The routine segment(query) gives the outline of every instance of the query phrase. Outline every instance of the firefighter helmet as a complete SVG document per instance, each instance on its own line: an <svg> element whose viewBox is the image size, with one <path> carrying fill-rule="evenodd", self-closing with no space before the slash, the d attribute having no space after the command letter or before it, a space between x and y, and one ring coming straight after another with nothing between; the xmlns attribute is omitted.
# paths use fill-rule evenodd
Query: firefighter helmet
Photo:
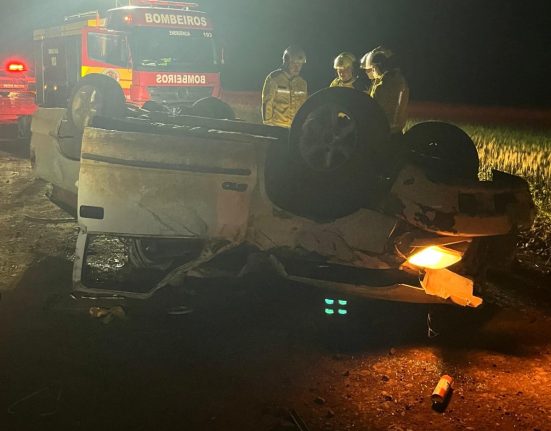
<svg viewBox="0 0 551 431"><path fill-rule="evenodd" d="M302 64L306 63L306 55L303 49L297 46L292 45L285 50L283 54L283 64L294 63L298 63Z"/></svg>
<svg viewBox="0 0 551 431"><path fill-rule="evenodd" d="M363 56L360 63L360 68L369 70L374 68L374 66L380 69L387 61L389 59L395 54L389 49L385 48L381 46L379 46L374 49Z"/></svg>
<svg viewBox="0 0 551 431"><path fill-rule="evenodd" d="M349 52L342 52L335 58L334 63L334 69L346 69L353 68L355 65L357 60L356 59L355 55Z"/></svg>

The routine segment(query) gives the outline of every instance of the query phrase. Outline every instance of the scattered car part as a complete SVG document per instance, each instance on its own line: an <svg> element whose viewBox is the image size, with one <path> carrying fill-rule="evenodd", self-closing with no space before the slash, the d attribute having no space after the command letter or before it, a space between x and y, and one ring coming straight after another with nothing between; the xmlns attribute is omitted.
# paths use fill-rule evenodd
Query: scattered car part
<svg viewBox="0 0 551 431"><path fill-rule="evenodd" d="M293 409L289 410L289 415L292 420L298 431L309 431L309 429L305 423L300 415Z"/></svg>
<svg viewBox="0 0 551 431"><path fill-rule="evenodd" d="M126 312L123 307L119 306L107 307L101 307L93 306L95 307L90 307L89 312L90 316L101 320L105 324L109 324L114 318L122 320L126 319Z"/></svg>
<svg viewBox="0 0 551 431"><path fill-rule="evenodd" d="M445 403L446 399L450 396L453 390L454 382L454 378L448 375L443 375L439 380L431 396L432 402L435 404L441 404Z"/></svg>

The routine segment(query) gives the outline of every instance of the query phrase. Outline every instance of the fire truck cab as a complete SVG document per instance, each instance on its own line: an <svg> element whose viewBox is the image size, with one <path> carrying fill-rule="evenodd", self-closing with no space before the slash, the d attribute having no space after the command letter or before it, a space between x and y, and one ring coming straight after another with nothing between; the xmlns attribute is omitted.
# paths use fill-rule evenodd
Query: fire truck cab
<svg viewBox="0 0 551 431"><path fill-rule="evenodd" d="M203 12L197 10L197 4L150 0L133 0L132 5L110 9L103 18L95 11L67 17L63 25L34 31L34 36L37 67L37 104L47 107L65 107L75 87L81 78L91 74L102 75L117 81L123 92L127 102L140 106L150 100L166 106L189 105L204 97L220 95L220 66L223 61L221 52L217 47L211 19Z"/></svg>

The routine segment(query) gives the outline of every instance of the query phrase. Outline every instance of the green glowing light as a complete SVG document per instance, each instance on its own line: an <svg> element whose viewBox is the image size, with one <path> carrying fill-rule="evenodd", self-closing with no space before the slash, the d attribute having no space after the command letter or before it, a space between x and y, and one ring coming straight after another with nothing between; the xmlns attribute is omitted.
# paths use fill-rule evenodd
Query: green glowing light
<svg viewBox="0 0 551 431"><path fill-rule="evenodd" d="M348 301L346 300L338 300L338 304L341 306L345 306L348 305Z"/></svg>
<svg viewBox="0 0 551 431"><path fill-rule="evenodd" d="M347 315L348 313L348 311L343 309L339 309L338 312L339 315Z"/></svg>
<svg viewBox="0 0 551 431"><path fill-rule="evenodd" d="M336 300L332 299L326 298L325 300L325 304L330 305L334 305L335 301Z"/></svg>
<svg viewBox="0 0 551 431"><path fill-rule="evenodd" d="M325 310L325 314L330 315L334 315L335 311L332 309L326 308Z"/></svg>

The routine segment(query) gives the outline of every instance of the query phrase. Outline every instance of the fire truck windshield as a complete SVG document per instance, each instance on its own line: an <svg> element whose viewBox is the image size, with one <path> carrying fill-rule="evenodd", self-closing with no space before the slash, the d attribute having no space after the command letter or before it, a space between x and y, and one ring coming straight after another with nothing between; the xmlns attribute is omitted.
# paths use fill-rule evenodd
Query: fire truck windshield
<svg viewBox="0 0 551 431"><path fill-rule="evenodd" d="M218 62L216 53L216 49L212 33L195 30L154 29L142 27L135 29L132 39L132 56L135 69L148 70L152 68L171 70L184 70L194 71L195 69L207 72L216 68Z"/></svg>

